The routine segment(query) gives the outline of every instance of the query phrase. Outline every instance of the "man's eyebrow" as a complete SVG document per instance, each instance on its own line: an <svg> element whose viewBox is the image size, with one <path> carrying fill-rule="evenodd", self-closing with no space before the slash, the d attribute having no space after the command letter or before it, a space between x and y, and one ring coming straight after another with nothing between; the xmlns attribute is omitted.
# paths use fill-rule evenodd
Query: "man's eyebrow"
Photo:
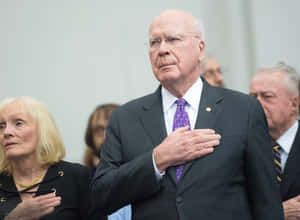
<svg viewBox="0 0 300 220"><path fill-rule="evenodd" d="M158 39L161 37L149 37L149 40L153 40Z"/></svg>

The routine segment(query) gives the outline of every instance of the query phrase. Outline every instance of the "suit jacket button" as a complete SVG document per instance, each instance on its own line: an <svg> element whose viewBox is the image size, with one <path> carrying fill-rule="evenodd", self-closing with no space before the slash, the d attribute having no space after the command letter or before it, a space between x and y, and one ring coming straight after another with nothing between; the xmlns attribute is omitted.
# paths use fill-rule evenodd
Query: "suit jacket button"
<svg viewBox="0 0 300 220"><path fill-rule="evenodd" d="M60 170L59 172L58 170L58 176L62 176L60 177L64 176L64 171Z"/></svg>
<svg viewBox="0 0 300 220"><path fill-rule="evenodd" d="M177 197L176 200L177 203L182 203L183 200L182 197Z"/></svg>
<svg viewBox="0 0 300 220"><path fill-rule="evenodd" d="M0 203L6 202L8 200L4 197L0 198Z"/></svg>

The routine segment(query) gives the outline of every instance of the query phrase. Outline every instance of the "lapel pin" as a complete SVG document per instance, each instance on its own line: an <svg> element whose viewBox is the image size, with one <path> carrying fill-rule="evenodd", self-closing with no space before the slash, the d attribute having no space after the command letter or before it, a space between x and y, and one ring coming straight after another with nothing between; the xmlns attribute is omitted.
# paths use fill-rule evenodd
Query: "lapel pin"
<svg viewBox="0 0 300 220"><path fill-rule="evenodd" d="M207 112L211 112L213 110L209 107L205 107L207 108L205 109Z"/></svg>

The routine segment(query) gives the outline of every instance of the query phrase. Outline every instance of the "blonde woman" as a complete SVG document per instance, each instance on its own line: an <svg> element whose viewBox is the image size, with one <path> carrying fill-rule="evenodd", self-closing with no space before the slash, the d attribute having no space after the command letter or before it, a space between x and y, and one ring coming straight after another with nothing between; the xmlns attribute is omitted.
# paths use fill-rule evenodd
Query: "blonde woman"
<svg viewBox="0 0 300 220"><path fill-rule="evenodd" d="M0 219L9 220L25 219L28 220L43 219L48 220L71 220L93 219L93 216L88 216L89 201L89 189L90 173L88 169L81 165L64 161L65 149L60 135L50 114L42 103L30 97L17 97L3 100L0 104Z"/></svg>

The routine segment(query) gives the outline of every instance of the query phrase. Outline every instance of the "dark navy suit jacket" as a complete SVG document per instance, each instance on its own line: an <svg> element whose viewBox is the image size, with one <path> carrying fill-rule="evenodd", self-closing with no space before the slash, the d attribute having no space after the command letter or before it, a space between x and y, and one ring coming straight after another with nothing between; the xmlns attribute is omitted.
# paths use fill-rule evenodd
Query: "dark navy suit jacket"
<svg viewBox="0 0 300 220"><path fill-rule="evenodd" d="M161 181L157 181L152 161L153 148L160 144L167 136L163 114L161 92L159 87L155 93L130 102L120 107L112 113L106 133L107 137L101 153L101 160L92 182L92 195L93 209L109 214L127 204L132 204L132 218L140 220L194 220L198 219L213 220L283 220L283 215L279 190L276 181L272 158L272 150L269 138L266 119L262 108L256 99L244 94L226 89L213 87L203 80L203 89L195 129L208 128L213 129L222 136L220 145L216 147L213 153L186 163L180 181L176 184L174 167L168 168ZM206 111L206 107L210 107L212 111Z"/></svg>
<svg viewBox="0 0 300 220"><path fill-rule="evenodd" d="M284 169L282 182L280 186L281 195L282 201L284 201L292 198L300 194L300 130L299 127L294 141L290 152Z"/></svg>

